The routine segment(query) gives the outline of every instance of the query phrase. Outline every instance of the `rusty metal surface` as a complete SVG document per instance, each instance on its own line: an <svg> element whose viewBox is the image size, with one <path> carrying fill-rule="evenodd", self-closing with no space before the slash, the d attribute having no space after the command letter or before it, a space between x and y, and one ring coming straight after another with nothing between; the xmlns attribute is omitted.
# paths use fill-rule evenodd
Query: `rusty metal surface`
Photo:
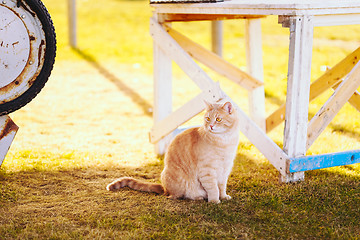
<svg viewBox="0 0 360 240"><path fill-rule="evenodd" d="M6 155L17 132L18 128L18 127L12 120L9 116L5 115L6 116L0 116L0 166L2 165L3 159L4 161Z"/></svg>
<svg viewBox="0 0 360 240"><path fill-rule="evenodd" d="M45 34L40 21L31 9L24 1L20 1L20 7L17 6L17 1L7 1L0 2L0 33L0 104L12 101L29 89L32 85L41 71L44 61L46 46ZM5 64L11 62L14 64Z"/></svg>
<svg viewBox="0 0 360 240"><path fill-rule="evenodd" d="M0 139L2 139L7 136L11 133L13 132L17 132L17 131L19 128L12 120L11 118L7 117L4 124L0 130Z"/></svg>

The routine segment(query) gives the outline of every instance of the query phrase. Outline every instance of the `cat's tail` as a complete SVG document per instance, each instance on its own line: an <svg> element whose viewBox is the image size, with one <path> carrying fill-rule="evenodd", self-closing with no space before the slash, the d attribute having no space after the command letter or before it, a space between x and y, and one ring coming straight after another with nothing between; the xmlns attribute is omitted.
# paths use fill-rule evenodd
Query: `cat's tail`
<svg viewBox="0 0 360 240"><path fill-rule="evenodd" d="M128 187L135 190L147 192L151 192L159 194L164 194L164 189L162 185L160 184L144 182L138 180L130 177L122 177L107 185L106 189L109 191L114 191L124 187Z"/></svg>

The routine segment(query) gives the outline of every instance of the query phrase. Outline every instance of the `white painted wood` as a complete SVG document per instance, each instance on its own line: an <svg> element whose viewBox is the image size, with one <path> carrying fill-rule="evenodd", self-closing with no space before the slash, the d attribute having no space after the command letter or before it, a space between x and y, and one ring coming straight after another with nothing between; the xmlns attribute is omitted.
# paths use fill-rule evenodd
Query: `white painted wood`
<svg viewBox="0 0 360 240"><path fill-rule="evenodd" d="M205 106L205 101L210 102L217 102L228 97L222 91L218 82L212 84L211 92L216 92L215 96L218 96L218 98L214 99L212 94L209 95L209 91L207 89L198 95L178 109L161 120L156 122L151 130L149 135L150 139L150 142L155 143L162 139L165 136L173 131L181 125L204 110Z"/></svg>
<svg viewBox="0 0 360 240"><path fill-rule="evenodd" d="M223 55L223 22L221 21L211 21L211 26L212 44L212 51L218 55L221 56Z"/></svg>
<svg viewBox="0 0 360 240"><path fill-rule="evenodd" d="M172 113L172 62L170 58L166 54L155 40L153 44L154 74L154 100L153 115L154 125L155 125L162 120ZM161 155L165 153L169 138L170 140L172 135L168 131L168 137L162 136L164 139L160 141L155 144L155 153Z"/></svg>
<svg viewBox="0 0 360 240"><path fill-rule="evenodd" d="M194 62L188 53L185 52L181 47L166 31L162 26L153 19L150 19L150 31L151 35L160 48L175 62L179 65L179 66L201 90L206 91L208 94L213 96L213 99L218 99L221 97L215 92L211 92L214 84L210 77Z"/></svg>
<svg viewBox="0 0 360 240"><path fill-rule="evenodd" d="M313 33L312 16L298 16L290 19L290 37L289 56L288 79L285 120L284 139L284 150L290 158L297 157L305 155L306 151L307 128L310 81L311 68L312 48ZM302 180L304 177L304 172L282 175L282 181L286 182Z"/></svg>
<svg viewBox="0 0 360 240"><path fill-rule="evenodd" d="M264 82L263 65L261 29L261 19L253 19L245 19L246 39L245 37L246 45L246 53L247 65L248 73L257 79L261 82ZM257 123L259 127L265 131L266 127L266 123L265 102L265 96L264 87L263 85L249 91L248 99L249 101L249 112L252 119Z"/></svg>
<svg viewBox="0 0 360 240"><path fill-rule="evenodd" d="M355 14L343 14L335 15L337 14L328 15L324 15L314 16L314 26L330 26L345 25L349 25L360 24L360 14Z"/></svg>
<svg viewBox="0 0 360 240"><path fill-rule="evenodd" d="M0 116L0 166L1 166L5 157L18 130L18 126L14 123L8 115L3 115L5 116Z"/></svg>
<svg viewBox="0 0 360 240"><path fill-rule="evenodd" d="M210 15L238 17L276 15L286 17L279 17L286 27L290 27L290 46L288 80L288 91L287 95L284 137L284 152L270 139L266 135L260 128L241 111L240 114L244 123L242 130L249 139L281 173L283 182L295 181L304 179L304 172L289 174L287 169L290 159L305 155L307 136L307 121L310 81L310 73L313 26L324 26L360 23L360 0L331 0L325 1L301 0L230 0L219 3L177 4L151 4L156 14L169 16L174 19L175 14L181 14L181 18L186 20L186 16L203 16ZM179 48L178 44L171 40L161 26L153 28L154 39L170 57L176 61L198 85L203 90L211 87L211 82L207 76L199 70L189 56Z"/></svg>
<svg viewBox="0 0 360 240"><path fill-rule="evenodd" d="M311 83L309 101L313 100L328 89L341 81L341 79L345 77L353 68L360 59L360 47L353 52L347 56L341 61L332 68L327 71L321 76L316 80ZM285 104L283 104L279 109L273 112L266 120L266 128L267 132L271 131L274 128L284 120L285 112ZM348 101L352 104L357 105L356 108L360 110L360 106L353 99L357 99L357 96L353 96L355 97Z"/></svg>
<svg viewBox="0 0 360 240"><path fill-rule="evenodd" d="M360 62L358 62L347 78L338 86L333 94L318 112L310 121L308 127L308 131L307 148L309 148L316 139L331 121L342 107L350 98L356 90L360 85Z"/></svg>
<svg viewBox="0 0 360 240"><path fill-rule="evenodd" d="M178 13L201 14L227 14L250 15L285 15L290 16L313 15L326 15L347 14L360 13L360 1L356 0L332 0L324 1L302 0L304 1L296 0L249 0L230 0L225 2L211 3L181 4L182 3L172 4L151 4L157 13Z"/></svg>
<svg viewBox="0 0 360 240"><path fill-rule="evenodd" d="M203 92L201 93L168 116L160 121L154 124L154 125L150 132L150 142L155 143L162 139L162 138L176 129L181 125L204 110L205 109L205 105L204 101L206 93Z"/></svg>
<svg viewBox="0 0 360 240"><path fill-rule="evenodd" d="M263 85L262 82L243 71L226 61L224 59L189 39L185 36L178 32L173 29L167 29L168 33L172 38L176 40L179 45L190 55L196 60L202 63L218 73L224 76L248 90L253 90L258 87Z"/></svg>
<svg viewBox="0 0 360 240"><path fill-rule="evenodd" d="M69 38L69 42L71 47L76 48L77 46L77 27L76 8L76 0L68 0L68 24Z"/></svg>
<svg viewBox="0 0 360 240"><path fill-rule="evenodd" d="M240 130L250 141L271 163L282 175L286 175L287 167L287 162L289 158L285 152L269 138L263 130L252 120L235 104L239 117L241 123Z"/></svg>

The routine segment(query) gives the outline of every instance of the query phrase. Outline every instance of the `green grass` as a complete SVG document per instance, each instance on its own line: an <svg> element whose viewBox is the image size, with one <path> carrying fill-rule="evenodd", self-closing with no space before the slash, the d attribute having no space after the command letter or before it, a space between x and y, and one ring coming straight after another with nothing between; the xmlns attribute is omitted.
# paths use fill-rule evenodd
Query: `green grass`
<svg viewBox="0 0 360 240"><path fill-rule="evenodd" d="M294 184L281 184L278 180L278 173L254 146L242 136L227 192L234 198L218 205L186 200L170 200L163 196L138 192L126 189L114 193L105 191L106 184L121 176L131 176L157 183L163 166L163 160L154 154L153 145L148 142L148 132L152 125L152 40L149 34L149 21L151 10L147 1L93 0L78 0L78 49L71 49L68 44L66 1L44 0L53 19L57 33L58 47L56 63L49 81L41 93L30 104L10 115L20 128L9 152L0 170L0 239L359 239L360 164L306 172L306 181ZM268 115L285 101L288 48L288 29L280 28L274 16L262 20L266 105ZM316 28L315 34L312 68L312 81L322 74L321 66L327 65L331 67L357 47L360 36L359 26ZM309 150L308 155L360 148L360 130L359 113L347 104ZM244 29L242 20L224 22L224 57L233 64L241 67L245 67ZM174 65L173 94L174 107L178 107L200 90ZM206 22L191 23L173 23L174 27L207 47L210 46L210 25ZM209 75L220 82L223 89L243 108L247 110L247 93L231 82L209 71ZM314 115L332 92L328 91L310 104L310 115ZM269 134L281 146L283 135L282 124ZM201 116L191 120L189 124L199 124Z"/></svg>

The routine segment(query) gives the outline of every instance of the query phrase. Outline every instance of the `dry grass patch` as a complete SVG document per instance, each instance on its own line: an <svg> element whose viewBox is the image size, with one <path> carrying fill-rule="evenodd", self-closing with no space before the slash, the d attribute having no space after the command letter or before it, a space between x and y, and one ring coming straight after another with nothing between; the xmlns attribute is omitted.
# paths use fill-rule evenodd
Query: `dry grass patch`
<svg viewBox="0 0 360 240"><path fill-rule="evenodd" d="M228 189L233 199L218 205L184 200L170 201L166 197L124 189L115 193L106 191L105 186L119 176L130 176L158 183L163 163L153 152L153 145L148 142L148 132L152 125L152 43L148 31L148 20L151 14L148 2L111 0L101 1L79 1L79 39L80 49L72 50L67 46L66 1L45 0L45 4L49 9L56 26L59 50L54 70L44 90L30 104L10 115L21 128L0 170L0 239L351 239L359 239L360 164L315 171L306 173L306 181L295 184L279 184L277 172L259 152L243 137L240 144L233 172L230 178ZM263 20L265 81L268 113L274 110L285 101L287 58L287 31L276 25L276 19L271 17ZM320 65L333 65L351 51L358 43L360 32L354 27L339 27L330 29L317 29L315 35L321 39L314 42L313 79L321 74ZM360 134L358 112L347 104L308 152L314 154L360 148L359 138ZM236 66L244 66L245 62L243 23L238 21L228 21L225 26L224 56ZM185 100L192 97L199 90L175 67L174 72L174 107L180 106ZM206 45L209 43L209 23L204 23L173 25ZM220 81L223 89L242 107L247 108L247 93L223 78L210 73L211 77ZM310 114L314 115L330 91L310 105ZM269 135L279 144L283 138L282 127L278 127ZM199 124L202 120L195 118L189 124ZM333 42L335 32L341 37Z"/></svg>

